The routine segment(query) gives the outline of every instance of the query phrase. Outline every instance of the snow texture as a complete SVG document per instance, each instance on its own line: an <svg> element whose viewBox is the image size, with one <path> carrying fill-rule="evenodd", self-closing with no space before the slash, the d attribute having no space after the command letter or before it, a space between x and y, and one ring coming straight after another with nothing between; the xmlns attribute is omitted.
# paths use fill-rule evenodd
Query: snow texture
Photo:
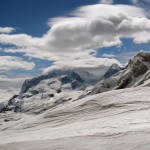
<svg viewBox="0 0 150 150"><path fill-rule="evenodd" d="M11 149L19 150L34 150L32 149L40 150L44 150L48 149L53 150L57 149L66 150L74 150L78 149L87 150L121 150L119 149L125 150L129 149L134 150L150 150L150 116L149 118L150 110L150 98L149 87L140 87L136 88L132 88L114 91L107 92L91 96L78 100L71 102L65 103L38 115L32 114L17 113L9 112L0 114L0 119L1 124L0 129L0 150L13 150Z"/></svg>

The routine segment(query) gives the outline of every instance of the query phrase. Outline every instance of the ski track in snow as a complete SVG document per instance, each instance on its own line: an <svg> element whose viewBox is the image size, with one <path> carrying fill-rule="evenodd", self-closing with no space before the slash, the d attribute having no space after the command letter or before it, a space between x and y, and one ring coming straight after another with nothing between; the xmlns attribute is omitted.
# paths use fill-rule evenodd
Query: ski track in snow
<svg viewBox="0 0 150 150"><path fill-rule="evenodd" d="M77 149L86 150L149 150L150 148L150 87L139 87L137 88L133 88L108 92L91 96L78 100L71 102L64 103L55 108L48 110L41 114L37 115L21 113L16 114L11 112L5 113L0 114L0 150L42 150L79 150ZM4 122L6 118L11 121Z"/></svg>

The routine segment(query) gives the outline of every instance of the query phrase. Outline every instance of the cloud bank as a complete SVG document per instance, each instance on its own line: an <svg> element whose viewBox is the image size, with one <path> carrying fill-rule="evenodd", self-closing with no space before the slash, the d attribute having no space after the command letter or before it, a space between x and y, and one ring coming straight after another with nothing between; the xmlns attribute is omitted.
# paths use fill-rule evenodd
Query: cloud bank
<svg viewBox="0 0 150 150"><path fill-rule="evenodd" d="M106 4L101 4L91 5L80 7L75 10L66 16L62 16L50 19L48 22L50 29L41 37L32 37L31 35L23 34L7 34L7 32L1 32L0 37L0 43L5 45L9 44L15 46L15 48L3 48L2 51L12 53L22 53L26 56L54 61L52 68L66 66L70 64L75 67L95 67L96 64L100 64L101 60L98 58L96 58L96 50L104 47L117 46L122 44L121 38L132 38L134 43L146 43L150 42L150 20L146 17L146 13L144 9L135 6L123 5L107 5L108 3L110 4L114 1L108 0L103 0L100 2ZM16 67L24 69L28 62L24 62L21 60L15 59L18 61L10 60L14 62L15 66L12 66L12 68ZM116 63L116 59L107 59L111 63ZM32 63L28 69L32 69L34 65ZM9 67L1 66L5 69ZM10 59L4 58L8 61ZM89 62L95 62L90 64Z"/></svg>
<svg viewBox="0 0 150 150"><path fill-rule="evenodd" d="M54 61L61 60L71 55L74 55L73 59L80 57L79 53L83 53L86 55L90 55L90 51L102 48L103 47L107 47L121 44L121 38L131 38L137 43L145 43L150 41L150 20L145 17L145 13L143 9L134 6L122 5L108 5L99 4L95 5L84 6L79 8L72 12L69 17L59 17L50 19L48 23L50 27L49 31L39 38L33 37L29 35L23 34L0 34L0 43L5 44L13 44L22 48L18 49L14 49L10 52L23 52L27 56L39 58L46 59ZM145 35L142 38L141 35Z"/></svg>

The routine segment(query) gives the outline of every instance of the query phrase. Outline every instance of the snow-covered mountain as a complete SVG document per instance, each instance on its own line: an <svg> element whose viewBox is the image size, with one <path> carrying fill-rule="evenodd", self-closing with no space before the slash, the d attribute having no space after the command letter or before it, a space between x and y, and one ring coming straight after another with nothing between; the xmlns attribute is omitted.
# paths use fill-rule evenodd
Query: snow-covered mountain
<svg viewBox="0 0 150 150"><path fill-rule="evenodd" d="M145 85L149 83L148 81L150 78L150 53L143 52L139 52L133 59L134 60L129 60L128 65L123 69L122 69L115 65L116 66L110 67L110 68L106 73L100 82L95 85L94 88L87 94L95 94L104 92L112 90L122 89L126 88L139 86L141 85ZM115 69L111 69L115 67L117 68Z"/></svg>
<svg viewBox="0 0 150 150"><path fill-rule="evenodd" d="M14 96L9 100L8 105L6 109L10 110L12 109L16 112L20 111L25 112L39 113L58 105L58 104L77 99L80 94L84 91L87 86L87 84L78 74L71 70L63 70L59 69L61 70L54 70L54 71L47 74L41 75L41 76L26 80L23 84L21 90L19 94Z"/></svg>
<svg viewBox="0 0 150 150"><path fill-rule="evenodd" d="M40 113L46 110L57 106L57 105L65 103L69 101L73 101L79 98L85 91L96 83L100 80L101 74L100 74L98 78L98 74L96 70L94 75L94 70L86 71L88 70L74 69L54 69L47 73L37 77L30 79L26 80L23 84L21 90L19 94L12 97L7 104L2 103L1 106L1 111L10 110L12 110L16 112L20 111L25 112L36 113ZM107 72L107 67L105 69Z"/></svg>

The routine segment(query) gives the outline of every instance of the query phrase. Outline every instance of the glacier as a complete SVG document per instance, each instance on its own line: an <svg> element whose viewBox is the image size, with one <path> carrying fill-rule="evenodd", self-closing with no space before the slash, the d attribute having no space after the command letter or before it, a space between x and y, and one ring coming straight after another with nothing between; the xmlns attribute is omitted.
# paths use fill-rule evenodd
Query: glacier
<svg viewBox="0 0 150 150"><path fill-rule="evenodd" d="M18 150L23 150L27 149L30 150L37 149L35 150L48 149L52 150L56 149L67 150L73 149L72 150L80 149L89 150L99 150L97 149L106 150L125 150L129 149L136 150L150 150L150 116L149 118L150 110L150 98L149 87L139 87L133 88L111 91L86 97L75 101L66 103L52 109L46 111L40 115L19 113L15 114L14 112L8 112L4 114L0 114L1 118L8 119L1 123L0 130L0 150L9 150L13 149Z"/></svg>

